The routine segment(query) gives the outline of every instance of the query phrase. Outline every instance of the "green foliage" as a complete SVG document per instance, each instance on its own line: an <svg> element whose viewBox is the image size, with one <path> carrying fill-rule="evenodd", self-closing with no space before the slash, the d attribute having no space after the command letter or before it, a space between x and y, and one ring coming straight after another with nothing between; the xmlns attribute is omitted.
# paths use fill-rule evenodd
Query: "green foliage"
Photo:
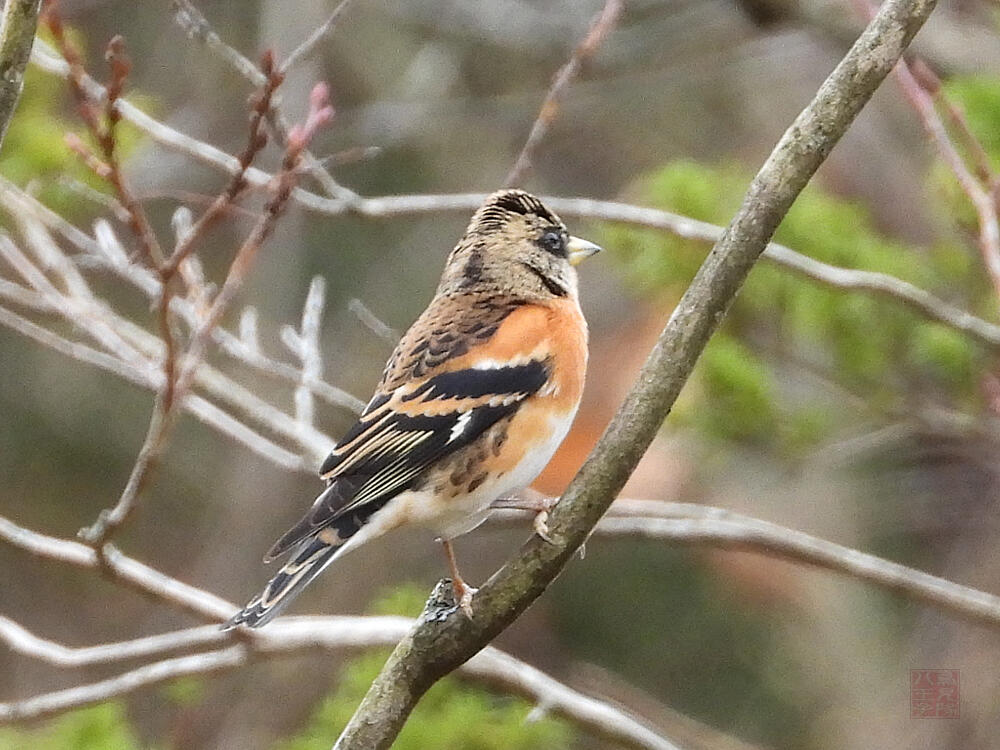
<svg viewBox="0 0 1000 750"><path fill-rule="evenodd" d="M944 93L952 101L959 105L963 112L971 130L990 156L994 170L1000 169L1000 101L1000 80L994 75L973 75L957 76L944 83Z"/></svg>
<svg viewBox="0 0 1000 750"><path fill-rule="evenodd" d="M201 678L193 676L179 678L164 685L160 692L168 702L178 707L185 707L199 704L205 697L205 681Z"/></svg>
<svg viewBox="0 0 1000 750"><path fill-rule="evenodd" d="M629 683L647 691L682 713L771 748L810 747L805 738L811 719L803 708L811 699L811 677L773 623L786 613L753 605L753 598L737 599L717 567L709 566L685 550L672 549L658 542L630 543L626 554L623 546L593 544L584 566L572 566L551 591L557 602L553 610L561 641L571 645L574 658L609 668ZM596 590L602 592L601 607L588 607L578 604L592 599Z"/></svg>
<svg viewBox="0 0 1000 750"><path fill-rule="evenodd" d="M950 103L962 112L970 130L985 151L991 168L995 173L1000 167L1000 77L984 75L956 76L943 84L943 93ZM978 233L978 219L974 207L951 170L940 160L935 160L931 168L929 182L936 200L932 203L937 209L938 217L945 226L957 225L971 237ZM971 153L966 140L955 133L952 141L969 166L977 164L978 155Z"/></svg>
<svg viewBox="0 0 1000 750"><path fill-rule="evenodd" d="M80 183L93 190L111 192L106 181L96 176L66 144L66 135L71 132L94 150L94 142L81 121L71 114L74 110L66 81L29 65L25 75L25 84L17 108L6 135L0 160L0 174L22 187L32 182L43 202L69 218L80 212L80 194L67 186L73 182ZM140 139L139 132L123 121L116 129L117 153L123 160L134 151ZM131 96L127 97L147 110L152 109L152 101L147 98ZM70 37L74 44L81 46L79 35L71 30ZM47 39L43 30L39 35ZM98 78L104 70L98 70Z"/></svg>
<svg viewBox="0 0 1000 750"><path fill-rule="evenodd" d="M36 729L0 729L0 750L25 750L32 747L41 750L139 750L143 747L130 727L122 704L118 702L109 702L72 712L55 719Z"/></svg>
<svg viewBox="0 0 1000 750"><path fill-rule="evenodd" d="M974 373L984 368L984 353L964 336L915 316L897 303L826 287L765 261L752 273L719 333L709 344L676 415L709 437L762 445L792 457L830 435L844 417L844 394L854 394L867 404L890 409L901 394L931 396L952 405L975 406L978 402ZM931 247L910 247L878 232L864 207L808 187L792 207L774 239L826 264L888 273L983 314L994 314L994 298L968 249L944 243ZM640 181L634 189L640 201L706 221L725 224L738 206L751 175L733 166L712 167L682 160ZM614 248L628 280L645 293L673 301L683 292L705 255L706 244L657 231L620 227L607 231L606 246Z"/></svg>
<svg viewBox="0 0 1000 750"><path fill-rule="evenodd" d="M477 689L473 689L450 677L436 683L422 699L393 746L395 750L423 750L428 747L443 750L532 750L536 748L568 748L570 735L565 725L552 719L525 722L531 707L523 701L497 698ZM368 653L352 661L342 673L340 684L334 694L322 702L301 734L278 745L276 750L326 750L347 723L383 664L389 652Z"/></svg>
<svg viewBox="0 0 1000 750"><path fill-rule="evenodd" d="M527 722L532 706L523 700L499 697L464 684L456 677L447 677L434 685L421 700L393 746L394 750L531 750L538 748L553 750L571 747L572 733L563 722L549 718ZM337 689L317 708L307 726L298 736L278 744L275 750L326 750L347 723L388 656L388 651L368 653L350 661L344 669ZM427 592L415 587L402 587L392 590L372 607L375 613L416 615L422 608Z"/></svg>

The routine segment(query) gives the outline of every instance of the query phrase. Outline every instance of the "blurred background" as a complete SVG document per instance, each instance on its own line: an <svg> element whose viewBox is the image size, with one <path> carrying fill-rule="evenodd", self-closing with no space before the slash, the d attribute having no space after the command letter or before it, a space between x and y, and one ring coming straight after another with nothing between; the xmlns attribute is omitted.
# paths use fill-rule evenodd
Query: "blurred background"
<svg viewBox="0 0 1000 750"><path fill-rule="evenodd" d="M771 264L758 267L623 496L718 505L865 550L986 591L997 591L998 378L994 353L960 332L919 318L898 303L817 285ZM1000 735L1000 640L997 632L857 581L760 555L654 541L594 538L540 601L499 639L498 645L579 689L617 701L684 746L699 748L992 748ZM541 194L622 200L726 224L758 165L863 27L847 0L635 0L571 88L523 186ZM300 113L316 80L330 83L337 118L314 144L340 182L363 195L491 191L503 183L552 80L603 4L597 0L356 0L316 55L295 70L281 90L286 113ZM983 267L975 215L894 81L888 79L778 230L778 241L827 263L891 273L989 321L997 320L997 295ZM282 324L297 325L312 277L323 276L328 294L321 339L325 379L365 401L393 345L361 322L348 303L357 297L388 327L403 331L431 297L446 254L464 228L468 215L435 213L378 220L313 214L293 205L258 261L240 301L258 308L261 347L275 358L290 359L278 337ZM121 493L148 424L153 395L0 327L0 514L34 530L69 539ZM285 748L327 748L383 658L315 654L253 665L228 674L176 683L25 728L0 728L0 748ZM311 501L320 484L309 472L284 471L185 415L134 519L117 539L124 551L171 575L242 603L266 580L261 554ZM589 384L574 431L535 488L555 495L566 485L613 413L708 247L657 231L569 220L570 230L608 249L581 268L582 303L593 333ZM244 146L248 83L175 23L169 1L63 0L62 9L92 71L103 71L102 51L109 37L122 33L134 60L128 98L173 127L234 154ZM81 570L35 559L0 543L0 612L45 637L77 647L191 625L190 619ZM63 81L34 68L0 158L0 171L85 229L108 211L79 182L96 187L63 144L63 132L81 130ZM913 46L939 77L997 167L1000 156L1000 43L995 2L945 0ZM415 532L393 535L341 560L295 602L294 613L414 612L445 567L432 537ZM611 748L561 720L524 723L529 705L450 682L397 747L471 748ZM253 59L270 47L280 60L327 17L333 0L203 0L198 6L223 39ZM163 236L178 205L200 208L225 182L216 171L124 129L127 171ZM910 669L961 670L961 718L910 719ZM483 581L519 546L528 529L486 525L455 545L468 580ZM0 649L0 698L12 700L77 683L81 678ZM250 222L238 214L213 233L199 253L209 275L218 279ZM94 282L111 302L153 331L155 319L135 294L98 275ZM241 370L241 382L290 411L294 390ZM348 428L353 413L324 405L317 426L333 438ZM272 147L261 162L273 169L281 155Z"/></svg>

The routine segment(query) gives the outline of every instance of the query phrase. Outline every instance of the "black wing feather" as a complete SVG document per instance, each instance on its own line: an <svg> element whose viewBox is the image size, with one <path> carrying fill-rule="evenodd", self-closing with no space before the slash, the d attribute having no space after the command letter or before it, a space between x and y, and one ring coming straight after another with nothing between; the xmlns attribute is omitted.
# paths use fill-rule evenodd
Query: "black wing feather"
<svg viewBox="0 0 1000 750"><path fill-rule="evenodd" d="M542 388L549 378L548 361L532 360L523 364L487 369L467 369L445 373L431 378L401 400L430 402L454 398L460 405L453 411L434 415L405 414L392 410L387 395L374 398L357 422L344 436L323 464L321 474L328 477L329 486L316 500L308 513L273 546L266 559L272 559L332 524L339 527L338 519L349 518L337 532L345 540L393 497L412 486L429 466L451 453L468 445L500 421L516 412L522 401ZM481 399L496 395L500 401L462 408L461 400Z"/></svg>

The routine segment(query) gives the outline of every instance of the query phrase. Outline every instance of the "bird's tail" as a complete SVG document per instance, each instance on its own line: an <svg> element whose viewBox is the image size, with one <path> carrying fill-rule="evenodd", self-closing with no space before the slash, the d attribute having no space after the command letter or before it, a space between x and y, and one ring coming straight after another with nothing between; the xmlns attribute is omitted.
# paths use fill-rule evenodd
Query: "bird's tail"
<svg viewBox="0 0 1000 750"><path fill-rule="evenodd" d="M260 594L255 597L238 613L223 625L223 629L227 630L240 625L259 627L267 623L278 614L329 564L345 549L344 544L346 540L338 539L333 543L325 541L318 537L311 537L302 542L293 552L289 560L268 583Z"/></svg>

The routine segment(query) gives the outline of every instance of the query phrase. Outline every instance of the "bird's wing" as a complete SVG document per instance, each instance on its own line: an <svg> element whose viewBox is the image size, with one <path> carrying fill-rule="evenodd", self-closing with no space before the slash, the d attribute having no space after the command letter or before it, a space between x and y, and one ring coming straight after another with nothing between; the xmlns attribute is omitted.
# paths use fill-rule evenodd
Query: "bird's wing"
<svg viewBox="0 0 1000 750"><path fill-rule="evenodd" d="M502 419L512 416L526 399L544 388L552 376L552 355L546 344L548 338L547 315L524 305L506 317L490 338L438 366L424 377L408 380L389 392L377 392L357 422L339 442L320 469L329 486L317 499L306 516L273 546L267 557L271 559L350 513L359 518L358 526L395 495L408 488L427 468L477 439Z"/></svg>

